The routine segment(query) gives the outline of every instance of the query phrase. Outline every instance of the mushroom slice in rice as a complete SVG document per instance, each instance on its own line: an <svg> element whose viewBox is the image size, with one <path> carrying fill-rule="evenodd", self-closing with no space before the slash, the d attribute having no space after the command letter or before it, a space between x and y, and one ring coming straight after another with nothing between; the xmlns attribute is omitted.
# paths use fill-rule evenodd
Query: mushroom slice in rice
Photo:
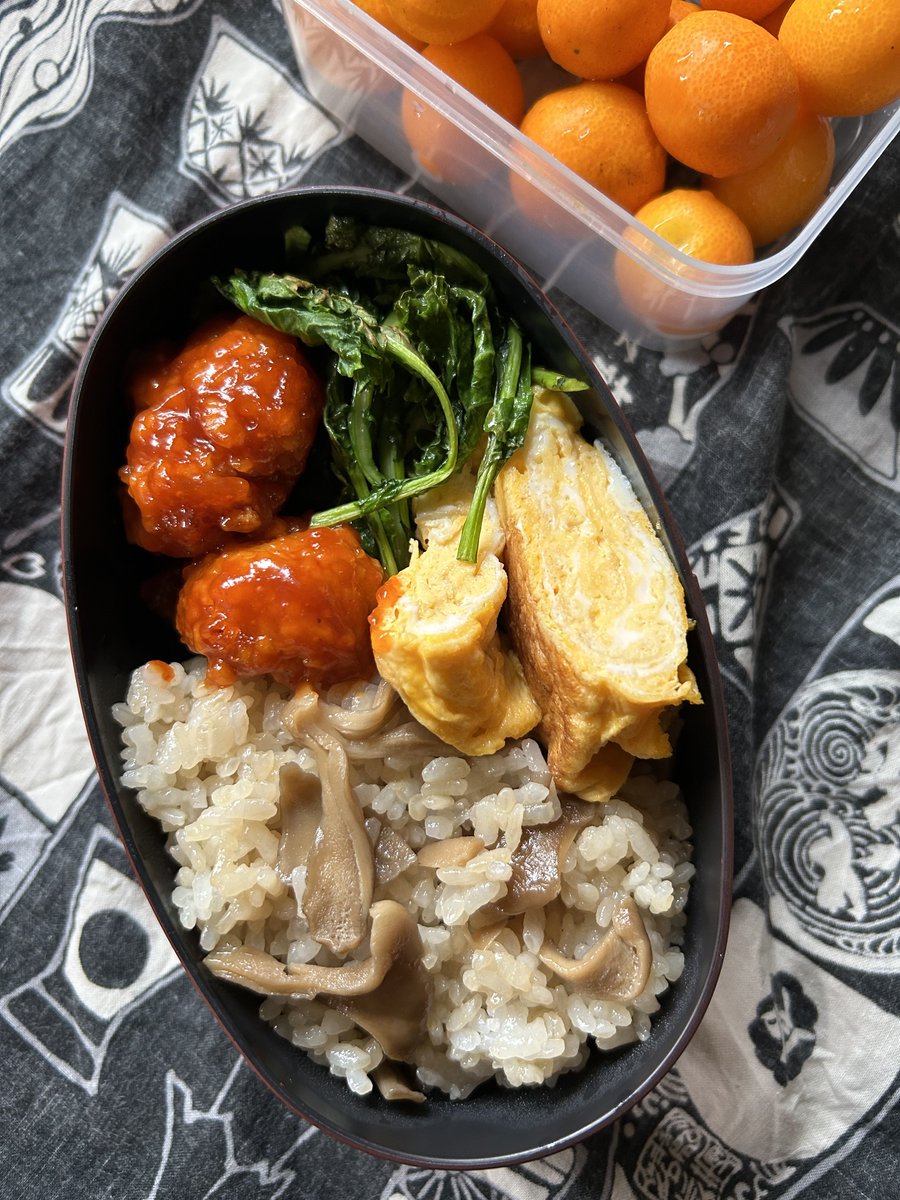
<svg viewBox="0 0 900 1200"><path fill-rule="evenodd" d="M471 939L473 947L478 950L487 950L505 930L511 930L521 943L522 939L523 922L521 916L496 919L484 924L477 924L476 922L486 910L481 910L471 925Z"/></svg>
<svg viewBox="0 0 900 1200"><path fill-rule="evenodd" d="M314 844L321 816L321 783L317 776L304 770L297 763L289 763L281 767L279 774L279 805L281 828L276 864L279 875L286 883L297 867L306 863Z"/></svg>
<svg viewBox="0 0 900 1200"><path fill-rule="evenodd" d="M398 1069L397 1064L388 1060L384 1060L370 1073L374 1082L383 1098L389 1101L406 1101L414 1103L421 1103L425 1102L425 1096L421 1091L411 1088Z"/></svg>
<svg viewBox="0 0 900 1200"><path fill-rule="evenodd" d="M206 956L203 963L216 977L265 996L281 996L298 999L312 999L316 993L315 989L289 972L285 964L264 950L242 945L238 947L215 950ZM316 968L320 971L345 971L349 965L357 968L356 974L365 977L360 968L365 967L366 963L352 963L336 968Z"/></svg>
<svg viewBox="0 0 900 1200"><path fill-rule="evenodd" d="M560 796L562 814L558 819L548 824L524 827L520 841L510 858L512 874L507 883L507 894L484 910L486 916L503 918L522 913L530 909L545 906L560 894L562 865L577 834L597 817L595 808L570 796Z"/></svg>
<svg viewBox="0 0 900 1200"><path fill-rule="evenodd" d="M641 994L649 978L652 960L652 951L643 922L634 901L630 897L617 906L613 915L611 928L596 946L581 959L566 958L551 941L545 941L538 953L540 962L581 993L600 999L631 1002Z"/></svg>
<svg viewBox="0 0 900 1200"><path fill-rule="evenodd" d="M399 706L400 699L396 691L386 680L380 679L374 690L367 684L361 689L359 684L350 685L344 692L345 700L368 700L368 703L351 703L347 706L321 702L320 706L327 721L335 732L349 738L369 738L380 730Z"/></svg>
<svg viewBox="0 0 900 1200"><path fill-rule="evenodd" d="M317 693L309 686L300 686L289 703L289 728L315 755L320 786L319 813L316 832L306 858L307 872L302 907L311 936L341 959L361 944L365 935L369 910L374 890L375 868L372 848L365 827L363 813L350 784L348 759L344 742L321 727ZM297 844L307 837L312 816L295 814L291 819L298 825ZM289 775L287 781L294 794L289 799L289 807L302 808L310 797L298 795L296 778ZM283 871L288 864L284 862L279 865Z"/></svg>
<svg viewBox="0 0 900 1200"><path fill-rule="evenodd" d="M372 848L365 827L362 810L351 788L347 755L342 747L335 746L326 753L318 744L314 749L322 787L322 817L308 861L306 885L302 906L312 937L341 958L357 947L365 936L369 906L373 895L375 870Z"/></svg>
<svg viewBox="0 0 900 1200"><path fill-rule="evenodd" d="M425 1033L427 1012L433 995L433 979L423 963L423 946L416 923L405 907L395 901L383 900L372 905L371 953L380 966L386 961L387 966L379 986L362 994L354 993L352 998L323 997L330 1006L342 1012L377 1040L388 1058L402 1061L409 1060Z"/></svg>
<svg viewBox="0 0 900 1200"><path fill-rule="evenodd" d="M432 980L422 961L423 947L416 923L403 906L388 899L372 904L369 957L332 967L309 964L284 965L267 952L246 947L217 950L206 957L205 964L215 976L264 995L278 995L296 999L318 998L344 1014L378 1040L386 1056L400 1060L408 1059L423 1035L427 1010L432 996Z"/></svg>
<svg viewBox="0 0 900 1200"><path fill-rule="evenodd" d="M416 856L404 839L388 825L384 824L380 828L375 844L374 855L376 878L379 885L384 885L396 878L416 862Z"/></svg>
<svg viewBox="0 0 900 1200"><path fill-rule="evenodd" d="M441 869L464 866L486 848L484 841L473 834L426 843L418 852L417 857L418 864L426 868Z"/></svg>

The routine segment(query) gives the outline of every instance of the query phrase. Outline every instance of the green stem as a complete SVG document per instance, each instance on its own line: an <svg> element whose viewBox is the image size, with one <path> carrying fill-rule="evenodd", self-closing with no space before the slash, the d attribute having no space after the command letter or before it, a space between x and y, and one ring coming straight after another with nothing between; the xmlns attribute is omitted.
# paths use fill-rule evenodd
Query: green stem
<svg viewBox="0 0 900 1200"><path fill-rule="evenodd" d="M398 484L396 480L387 480L375 488L364 498L313 514L311 525L331 525L358 519L390 504L411 498L440 484L452 475L457 465L459 444L456 420L449 397L443 385L425 361L415 351L403 335L386 326L383 330L383 348L396 360L428 383L438 399L446 423L448 446L446 459L440 467L426 474L408 479Z"/></svg>
<svg viewBox="0 0 900 1200"><path fill-rule="evenodd" d="M486 503L496 475L496 471L490 472L479 472L470 507L461 532L457 555L458 560L476 563Z"/></svg>
<svg viewBox="0 0 900 1200"><path fill-rule="evenodd" d="M504 460L503 445L519 385L522 368L522 337L518 326L513 322L509 327L507 339L502 349L502 364L497 384L495 401L485 421L485 428L489 434L486 448L479 469L472 501L460 537L457 553L459 561L477 562L481 531L487 499L496 476Z"/></svg>
<svg viewBox="0 0 900 1200"><path fill-rule="evenodd" d="M588 390L590 385L585 381L570 377L546 368L537 366L532 368L531 377L533 383L547 390L560 391L568 393Z"/></svg>
<svg viewBox="0 0 900 1200"><path fill-rule="evenodd" d="M374 396L374 388L370 381L361 383L356 381L349 415L348 432L357 462L365 478L372 487L376 487L381 483L383 478L374 461L371 439L371 409Z"/></svg>

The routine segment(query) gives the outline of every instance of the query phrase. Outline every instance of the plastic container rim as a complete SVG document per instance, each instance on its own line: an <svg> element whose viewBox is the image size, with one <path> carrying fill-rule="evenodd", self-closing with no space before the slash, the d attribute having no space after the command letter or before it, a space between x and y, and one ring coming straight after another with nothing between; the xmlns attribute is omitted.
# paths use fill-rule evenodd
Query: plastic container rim
<svg viewBox="0 0 900 1200"><path fill-rule="evenodd" d="M505 121L491 109L419 55L415 65L430 83L430 88L414 75L403 60L417 53L350 0L281 0L283 10L303 8L339 37L490 152L500 162L574 214L592 234L602 237L671 286L701 298L722 299L746 296L777 281L789 271L900 131L900 100L896 103L886 122L862 152L850 171L831 189L819 207L783 248L759 260L735 266L708 263L683 253ZM650 253L605 223L605 213L624 224L652 248ZM538 163L545 177L536 180L533 165ZM427 175L420 181L428 187Z"/></svg>

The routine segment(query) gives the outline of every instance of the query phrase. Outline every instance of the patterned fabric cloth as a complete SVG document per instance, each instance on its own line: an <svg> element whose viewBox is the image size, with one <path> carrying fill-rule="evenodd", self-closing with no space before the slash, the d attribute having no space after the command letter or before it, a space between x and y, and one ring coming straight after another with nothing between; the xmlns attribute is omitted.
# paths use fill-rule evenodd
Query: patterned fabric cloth
<svg viewBox="0 0 900 1200"><path fill-rule="evenodd" d="M410 181L335 124L304 91L277 5L233 0L5 0L0 6L0 279L0 1016L3 1197L312 1197L669 1200L897 1196L900 926L900 152L889 150L795 270L700 348L679 357L637 348L559 299L625 409L671 499L710 609L726 685L735 760L737 869L731 938L720 984L699 1034L665 1082L608 1132L549 1160L512 1170L449 1175L394 1166L341 1146L288 1112L242 1063L182 973L130 874L94 777L71 674L59 582L58 481L69 391L79 358L103 308L135 267L184 224L229 201L301 182L354 183L406 190Z"/></svg>

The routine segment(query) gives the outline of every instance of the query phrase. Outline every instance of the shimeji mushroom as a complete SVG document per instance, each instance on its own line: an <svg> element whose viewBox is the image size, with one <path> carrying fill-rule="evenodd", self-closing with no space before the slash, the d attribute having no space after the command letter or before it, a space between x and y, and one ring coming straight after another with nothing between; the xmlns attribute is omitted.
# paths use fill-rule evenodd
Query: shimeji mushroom
<svg viewBox="0 0 900 1200"><path fill-rule="evenodd" d="M422 961L423 947L416 923L405 908L393 900L381 900L371 906L370 952L367 958L349 961L333 967L297 963L286 966L266 951L248 947L216 950L205 958L205 964L216 977L240 985L264 996L277 995L299 1000L316 998L341 1012L376 1039L389 1059L408 1060L423 1034L432 991L432 980Z"/></svg>
<svg viewBox="0 0 900 1200"><path fill-rule="evenodd" d="M437 870L464 866L485 848L485 844L481 838L473 835L466 835L428 843L418 851L417 858L419 865Z"/></svg>
<svg viewBox="0 0 900 1200"><path fill-rule="evenodd" d="M507 883L506 895L484 910L485 917L501 918L515 916L533 908L544 907L560 894L562 865L578 833L596 818L596 807L569 796L561 796L562 813L558 819L547 824L525 827L518 845L511 855L512 874Z"/></svg>
<svg viewBox="0 0 900 1200"><path fill-rule="evenodd" d="M539 961L566 983L571 985L580 993L600 999L630 1002L639 996L646 985L651 970L652 952L643 922L634 901L629 898L618 904L612 916L611 928L592 950L579 959L567 958L550 940L545 940L538 953Z"/></svg>
<svg viewBox="0 0 900 1200"><path fill-rule="evenodd" d="M344 707L340 705L320 701L320 708L326 720L334 731L348 738L369 738L380 730L399 705L399 697L395 690L384 680L380 680L375 689L374 696L369 693L366 697L371 703Z"/></svg>
<svg viewBox="0 0 900 1200"><path fill-rule="evenodd" d="M388 1060L383 1060L371 1073L372 1078L383 1098L389 1101L406 1101L416 1103L424 1103L425 1095L421 1092L410 1087L399 1071L396 1064Z"/></svg>
<svg viewBox="0 0 900 1200"><path fill-rule="evenodd" d="M365 936L369 907L373 896L375 871L372 848L365 827L362 810L351 788L347 753L336 738L328 738L326 749L311 731L302 738L315 755L318 773L318 788L298 766L287 766L280 772L282 832L278 858L279 872L286 878L296 866L306 863L307 869L302 908L312 937L341 959L359 945ZM308 704L303 710L310 720L315 714Z"/></svg>
<svg viewBox="0 0 900 1200"><path fill-rule="evenodd" d="M387 824L380 826L374 849L374 855L376 878L379 884L383 885L396 878L416 862L416 855L405 840Z"/></svg>
<svg viewBox="0 0 900 1200"><path fill-rule="evenodd" d="M313 846L321 817L321 783L317 775L304 770L297 762L283 765L279 773L279 805L281 829L276 865L279 875L287 883L293 871L306 863Z"/></svg>

